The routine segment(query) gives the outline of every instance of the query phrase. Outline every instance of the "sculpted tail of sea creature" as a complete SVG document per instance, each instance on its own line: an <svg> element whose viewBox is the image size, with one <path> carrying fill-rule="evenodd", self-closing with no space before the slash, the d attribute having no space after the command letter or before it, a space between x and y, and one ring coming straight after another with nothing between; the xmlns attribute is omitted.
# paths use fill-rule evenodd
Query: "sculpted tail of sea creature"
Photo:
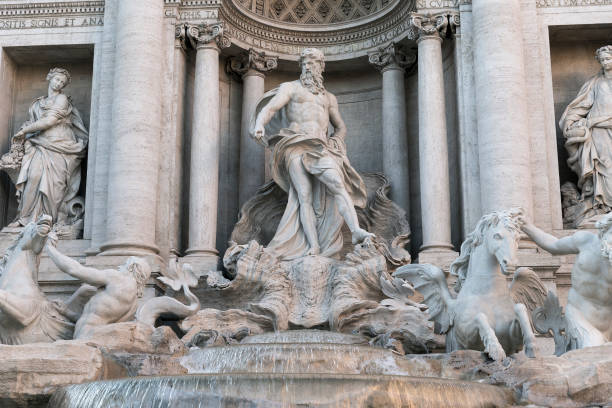
<svg viewBox="0 0 612 408"><path fill-rule="evenodd" d="M190 304L186 305L175 299L167 296L153 298L142 304L138 309L136 315L136 320L154 327L156 320L160 317L166 317L183 319L198 312L200 308L200 300L189 289L194 288L198 285L198 279L189 263L180 265L177 260L171 260L167 270L166 275L158 278L162 282L171 287L174 291L178 291L182 288L185 295Z"/></svg>

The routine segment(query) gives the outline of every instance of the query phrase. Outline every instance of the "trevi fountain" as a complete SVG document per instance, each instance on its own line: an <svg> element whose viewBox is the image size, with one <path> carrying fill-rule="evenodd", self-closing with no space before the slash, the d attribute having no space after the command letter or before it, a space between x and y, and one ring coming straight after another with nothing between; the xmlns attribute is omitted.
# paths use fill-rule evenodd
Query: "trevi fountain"
<svg viewBox="0 0 612 408"><path fill-rule="evenodd" d="M113 407L612 407L612 0L0 0L0 407L100 408Z"/></svg>

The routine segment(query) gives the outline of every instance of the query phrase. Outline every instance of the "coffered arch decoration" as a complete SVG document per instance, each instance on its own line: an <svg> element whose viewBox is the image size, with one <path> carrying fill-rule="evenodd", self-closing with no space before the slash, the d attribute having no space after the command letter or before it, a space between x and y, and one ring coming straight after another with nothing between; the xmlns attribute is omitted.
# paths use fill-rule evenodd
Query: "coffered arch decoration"
<svg viewBox="0 0 612 408"><path fill-rule="evenodd" d="M245 50L251 49L277 56L281 60L296 60L303 48L316 47L322 50L329 61L338 61L361 57L392 42L416 38L410 23L410 14L416 11L416 0L225 0L219 10L219 19L224 23L226 33L234 45ZM293 22L286 21L290 15ZM192 8L188 5L184 10Z"/></svg>
<svg viewBox="0 0 612 408"><path fill-rule="evenodd" d="M305 24L309 25L328 24L340 23L359 19L378 12L394 3L393 0L235 0L239 5L260 16L269 19L289 23Z"/></svg>

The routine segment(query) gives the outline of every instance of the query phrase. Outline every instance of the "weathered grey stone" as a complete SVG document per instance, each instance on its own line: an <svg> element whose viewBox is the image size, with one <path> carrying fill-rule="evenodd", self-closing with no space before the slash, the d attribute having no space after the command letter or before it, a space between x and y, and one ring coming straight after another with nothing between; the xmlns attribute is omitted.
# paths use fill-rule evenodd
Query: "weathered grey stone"
<svg viewBox="0 0 612 408"><path fill-rule="evenodd" d="M85 382L122 377L126 374L124 370L103 355L97 348L82 344L64 341L49 344L37 343L28 345L12 346L0 345L0 405L4 407L45 407L51 393L58 387Z"/></svg>
<svg viewBox="0 0 612 408"><path fill-rule="evenodd" d="M124 322L100 326L90 331L89 336L84 339L74 340L75 344L79 343L97 347L108 353L118 352L122 353L143 354L141 353L156 354L179 355L184 353L186 350L184 345L169 326L165 326L154 328L145 324L137 322Z"/></svg>
<svg viewBox="0 0 612 408"><path fill-rule="evenodd" d="M519 394L522 401L543 406L566 407L607 406L612 399L612 345L607 344L602 346L571 351L559 357L551 356L513 361L509 367L495 369L490 378L491 382L511 387Z"/></svg>

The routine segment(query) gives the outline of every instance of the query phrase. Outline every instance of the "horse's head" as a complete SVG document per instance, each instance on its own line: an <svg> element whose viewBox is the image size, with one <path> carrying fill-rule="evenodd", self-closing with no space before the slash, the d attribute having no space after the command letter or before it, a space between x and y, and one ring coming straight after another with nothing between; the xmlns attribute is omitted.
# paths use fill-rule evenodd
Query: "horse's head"
<svg viewBox="0 0 612 408"><path fill-rule="evenodd" d="M462 245L460 256L451 264L450 273L459 277L454 288L458 291L461 287L467 276L468 269L470 258L474 250L482 245L490 255L494 256L499 263L502 273L507 274L512 274L516 268L518 262L517 257L521 218L523 213L522 209L516 208L506 211L498 211L485 215L479 220L474 231L470 233Z"/></svg>
<svg viewBox="0 0 612 408"><path fill-rule="evenodd" d="M490 224L484 233L483 242L490 254L496 258L501 268L502 273L506 275L513 274L518 265L518 245L520 234L520 225L518 219L520 212L511 210L510 211L498 212L489 215L492 216Z"/></svg>
<svg viewBox="0 0 612 408"><path fill-rule="evenodd" d="M30 250L38 255L43 249L52 226L52 216L42 214L36 222L32 222L25 226L18 239L17 244L22 250Z"/></svg>

